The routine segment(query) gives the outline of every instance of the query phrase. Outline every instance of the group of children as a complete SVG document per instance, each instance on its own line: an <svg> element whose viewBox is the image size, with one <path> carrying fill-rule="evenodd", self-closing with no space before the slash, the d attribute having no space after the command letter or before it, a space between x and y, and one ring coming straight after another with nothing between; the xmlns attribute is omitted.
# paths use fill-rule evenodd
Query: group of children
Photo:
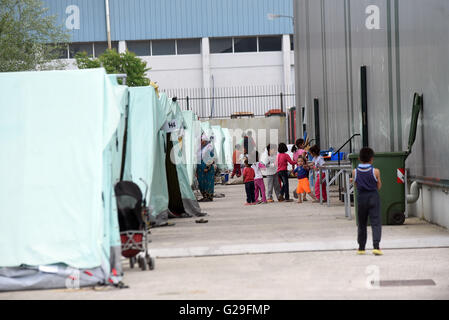
<svg viewBox="0 0 449 320"><path fill-rule="evenodd" d="M244 154L244 163L243 176L247 198L245 206L274 202L272 194L274 189L279 202L292 202L289 197L289 180L288 164L292 165L299 181L295 192L299 204L306 200L308 194L316 203L320 197L320 188L323 193L322 197L326 202L326 186L323 182L324 174L315 173L315 196L311 191L308 177L310 170L318 171L324 164L324 160L320 155L320 148L315 145L308 150L313 158L311 164L307 162L307 152L304 148L304 140L299 139L293 148L293 159L287 154L288 148L284 143L280 143L276 153L276 145L269 144L260 162L257 151L255 154L255 162L251 163L250 156ZM383 254L380 247L382 229L381 225L380 202L379 191L382 185L380 171L373 166L374 158L374 151L369 148L362 148L359 156L360 164L353 172L352 181L357 189L358 240L359 248L357 253L364 256L367 239L367 229L368 219L370 220L373 234L373 254L378 256ZM264 181L264 174L267 181L268 187L266 192ZM261 194L261 199L259 202L259 194ZM282 187L278 186L281 182Z"/></svg>
<svg viewBox="0 0 449 320"><path fill-rule="evenodd" d="M292 165L293 169L292 172L298 177L298 185L294 194L298 199L298 204L307 201L307 194L317 203L320 196L320 188L316 183L315 190L315 194L312 194L309 181L309 174L310 170L318 170L320 166L324 165L324 161L320 154L320 150L318 146L311 147L310 152L313 158L312 163L308 163L306 152L303 139L298 139L292 150L293 154L293 159L287 154L288 148L285 143L281 143L277 146L272 144L268 145L261 159L259 159L259 154L255 150L253 156L247 154L246 150L237 144L234 154L234 170L231 177L235 176L240 177L241 171L241 165L238 159L243 159L243 179L247 197L246 206L274 202L273 195L273 189L279 202L293 202L290 198L288 164ZM325 199L325 184L321 189ZM317 175L317 183L323 181ZM267 182L267 189L265 188L264 175Z"/></svg>

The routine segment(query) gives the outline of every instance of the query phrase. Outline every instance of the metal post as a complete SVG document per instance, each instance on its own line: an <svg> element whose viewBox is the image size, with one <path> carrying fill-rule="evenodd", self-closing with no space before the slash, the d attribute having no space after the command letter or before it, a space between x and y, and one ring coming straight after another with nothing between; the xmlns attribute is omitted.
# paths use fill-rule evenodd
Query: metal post
<svg viewBox="0 0 449 320"><path fill-rule="evenodd" d="M346 191L344 195L344 199L345 213L345 217L348 218L348 194L347 185L345 188L346 190L344 191ZM346 173L347 175L346 171L344 171L344 176L345 184L346 186Z"/></svg>
<svg viewBox="0 0 449 320"><path fill-rule="evenodd" d="M189 96L186 97L187 111L191 110L190 109L189 102Z"/></svg>
<svg viewBox="0 0 449 320"><path fill-rule="evenodd" d="M314 100L314 109L315 127L315 137L316 143L320 148L320 128L319 109L319 100L320 99L316 98Z"/></svg>
<svg viewBox="0 0 449 320"><path fill-rule="evenodd" d="M126 106L124 119L125 117L125 124L123 140L122 151L122 158L120 176L120 181L124 181L124 174L126 158L127 147L128 137L129 107L129 105L130 95L128 91L128 103Z"/></svg>
<svg viewBox="0 0 449 320"><path fill-rule="evenodd" d="M327 206L330 207L330 203L329 188L329 170L327 169L325 170L326 180L326 186L327 202Z"/></svg>
<svg viewBox="0 0 449 320"><path fill-rule="evenodd" d="M350 181L349 177L350 171L345 171L346 189L347 214L347 218L350 220L352 220L350 196Z"/></svg>
<svg viewBox="0 0 449 320"><path fill-rule="evenodd" d="M368 147L369 145L368 134L368 107L367 76L367 67L362 65L361 70L361 100L362 122L362 133L363 147Z"/></svg>
<svg viewBox="0 0 449 320"><path fill-rule="evenodd" d="M286 135L285 142L287 145L289 142L289 133L288 114L288 110L285 110L285 112L284 111L284 95L281 91L280 96L280 100L281 116L283 112L284 113L285 113L285 125L286 126L285 131Z"/></svg>
<svg viewBox="0 0 449 320"><path fill-rule="evenodd" d="M280 96L280 103L281 113L285 112L284 111L284 103L283 98L283 94L281 91Z"/></svg>
<svg viewBox="0 0 449 320"><path fill-rule="evenodd" d="M323 201L322 188L322 170L323 169L319 168L319 181L320 197L320 205L323 205ZM318 183L318 178L317 181Z"/></svg>

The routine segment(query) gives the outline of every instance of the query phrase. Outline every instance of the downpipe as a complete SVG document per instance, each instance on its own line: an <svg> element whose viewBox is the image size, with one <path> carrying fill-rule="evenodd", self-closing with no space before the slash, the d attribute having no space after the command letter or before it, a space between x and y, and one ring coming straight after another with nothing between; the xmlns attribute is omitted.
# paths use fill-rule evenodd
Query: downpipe
<svg viewBox="0 0 449 320"><path fill-rule="evenodd" d="M410 192L411 193L407 194L407 203L409 204L413 204L417 202L419 198L420 194L420 185L417 181L413 181L410 188Z"/></svg>

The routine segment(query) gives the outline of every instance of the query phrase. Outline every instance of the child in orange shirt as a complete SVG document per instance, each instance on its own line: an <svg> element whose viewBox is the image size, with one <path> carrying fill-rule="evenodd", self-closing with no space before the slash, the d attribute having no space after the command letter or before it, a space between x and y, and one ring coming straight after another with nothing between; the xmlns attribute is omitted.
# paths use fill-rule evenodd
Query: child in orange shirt
<svg viewBox="0 0 449 320"><path fill-rule="evenodd" d="M311 192L308 176L309 176L309 166L307 165L307 161L304 157L300 156L297 161L297 167L293 172L297 174L298 178L298 185L296 191L298 195L298 203L302 203L302 198L303 194L307 194L315 201L313 202L317 202L317 199Z"/></svg>

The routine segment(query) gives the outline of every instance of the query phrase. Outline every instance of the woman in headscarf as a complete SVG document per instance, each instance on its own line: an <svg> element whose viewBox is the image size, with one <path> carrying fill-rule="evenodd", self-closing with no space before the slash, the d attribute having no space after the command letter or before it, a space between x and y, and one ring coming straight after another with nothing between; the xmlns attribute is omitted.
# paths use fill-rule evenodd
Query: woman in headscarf
<svg viewBox="0 0 449 320"><path fill-rule="evenodd" d="M214 189L214 179L215 175L214 160L214 149L213 144L211 140L207 135L203 133L201 140L201 163L197 167L197 175L199 187L201 193L204 198L198 201L202 202L208 202L213 201Z"/></svg>

